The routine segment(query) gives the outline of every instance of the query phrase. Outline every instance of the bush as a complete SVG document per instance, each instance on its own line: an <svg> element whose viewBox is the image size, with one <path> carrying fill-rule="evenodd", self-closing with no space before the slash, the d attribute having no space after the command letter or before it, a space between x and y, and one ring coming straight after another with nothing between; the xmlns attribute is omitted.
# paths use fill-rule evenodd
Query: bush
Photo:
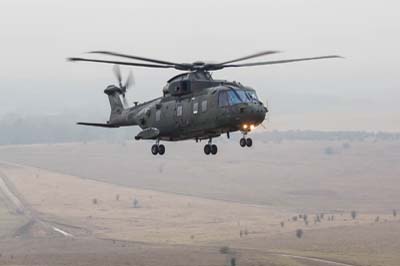
<svg viewBox="0 0 400 266"><path fill-rule="evenodd" d="M137 199L135 197L133 201L133 206L134 208L138 208L139 207L139 203Z"/></svg>
<svg viewBox="0 0 400 266"><path fill-rule="evenodd" d="M219 251L221 254L226 254L230 253L230 248L228 246L224 246L220 248Z"/></svg>
<svg viewBox="0 0 400 266"><path fill-rule="evenodd" d="M303 234L303 230L301 229L297 229L296 232L297 239L298 237L299 239L302 238Z"/></svg>
<svg viewBox="0 0 400 266"><path fill-rule="evenodd" d="M351 216L353 220L356 219L357 215L356 211L352 210L354 211L351 211Z"/></svg>
<svg viewBox="0 0 400 266"><path fill-rule="evenodd" d="M334 149L331 147L326 147L324 150L325 155L333 155L334 153Z"/></svg>
<svg viewBox="0 0 400 266"><path fill-rule="evenodd" d="M93 198L92 201L92 203L96 205L97 203L98 205L98 200L95 198Z"/></svg>
<svg viewBox="0 0 400 266"><path fill-rule="evenodd" d="M230 262L230 266L236 266L236 258L231 258Z"/></svg>
<svg viewBox="0 0 400 266"><path fill-rule="evenodd" d="M394 210L393 210L392 214L393 212L393 217L396 217L397 216L397 212L398 211Z"/></svg>
<svg viewBox="0 0 400 266"><path fill-rule="evenodd" d="M350 148L350 144L346 142L342 144L343 149L349 149Z"/></svg>
<svg viewBox="0 0 400 266"><path fill-rule="evenodd" d="M282 227L283 228L285 224L282 220L280 223L281 228Z"/></svg>

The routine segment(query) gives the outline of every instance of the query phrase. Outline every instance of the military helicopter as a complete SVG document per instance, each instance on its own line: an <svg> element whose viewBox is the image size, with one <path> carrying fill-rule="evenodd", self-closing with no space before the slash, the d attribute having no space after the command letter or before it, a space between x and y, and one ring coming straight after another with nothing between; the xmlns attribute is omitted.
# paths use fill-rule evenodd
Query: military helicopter
<svg viewBox="0 0 400 266"><path fill-rule="evenodd" d="M239 142L241 147L251 147L254 141L246 135L263 122L268 111L267 107L260 101L255 90L238 82L213 79L210 72L230 68L246 67L277 64L322 59L337 58L341 56L334 55L283 60L245 63L236 64L238 62L277 53L279 51L265 51L239 58L218 63L209 63L198 61L191 63L178 63L106 51L94 51L89 53L98 55L118 57L136 61L135 62L93 59L72 57L68 61L79 61L114 64L114 72L118 81L118 85L109 85L103 92L108 96L111 108L111 113L109 119L106 123L77 122L78 125L112 128L127 126L139 126L142 130L135 136L135 140L155 140L155 144L150 148L153 155L163 155L166 147L159 141L177 141L193 139L197 141L208 140L203 152L207 155L215 155L219 151L217 146L211 141L225 133L229 139L231 132L239 131L243 134ZM175 76L168 80L162 91L163 96L141 103L135 102L134 106L127 106L125 95L128 89L133 83L133 76L131 72L123 85L119 65L153 68L170 68L185 72Z"/></svg>

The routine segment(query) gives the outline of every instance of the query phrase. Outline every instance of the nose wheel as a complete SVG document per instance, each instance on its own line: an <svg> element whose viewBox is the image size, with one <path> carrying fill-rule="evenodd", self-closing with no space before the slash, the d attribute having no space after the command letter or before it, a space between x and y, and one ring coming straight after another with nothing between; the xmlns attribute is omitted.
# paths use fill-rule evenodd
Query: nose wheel
<svg viewBox="0 0 400 266"><path fill-rule="evenodd" d="M240 139L240 143L239 141L241 147L251 147L253 144L253 142L251 138L246 138L246 135L242 135L244 136Z"/></svg>
<svg viewBox="0 0 400 266"><path fill-rule="evenodd" d="M218 149L217 145L213 144L212 143L211 139L210 138L208 145L207 143L204 147L204 153L207 155L211 155L209 154L213 155L217 154L218 150Z"/></svg>
<svg viewBox="0 0 400 266"><path fill-rule="evenodd" d="M158 155L163 155L165 152L165 146L163 144L159 144L159 142L158 140L156 144L152 145L151 150L152 154L155 155L160 154Z"/></svg>

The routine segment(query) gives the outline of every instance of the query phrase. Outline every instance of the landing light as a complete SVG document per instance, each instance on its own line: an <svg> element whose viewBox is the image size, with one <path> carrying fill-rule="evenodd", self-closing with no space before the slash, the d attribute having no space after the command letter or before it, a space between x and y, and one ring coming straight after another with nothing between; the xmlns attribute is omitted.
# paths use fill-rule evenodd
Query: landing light
<svg viewBox="0 0 400 266"><path fill-rule="evenodd" d="M248 125L247 124L243 124L243 129L247 129L248 127Z"/></svg>
<svg viewBox="0 0 400 266"><path fill-rule="evenodd" d="M254 125L250 125L250 130L252 130L256 127Z"/></svg>

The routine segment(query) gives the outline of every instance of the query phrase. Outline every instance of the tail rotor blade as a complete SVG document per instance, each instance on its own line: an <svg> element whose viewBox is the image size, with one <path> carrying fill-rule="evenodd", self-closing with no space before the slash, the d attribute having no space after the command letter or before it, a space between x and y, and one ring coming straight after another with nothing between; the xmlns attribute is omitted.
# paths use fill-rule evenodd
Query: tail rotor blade
<svg viewBox="0 0 400 266"><path fill-rule="evenodd" d="M122 77L119 65L115 65L114 64L113 71L116 77L120 88L122 89Z"/></svg>
<svg viewBox="0 0 400 266"><path fill-rule="evenodd" d="M130 71L128 76L127 78L124 86L125 90L129 89L130 87L135 85L135 81L132 71Z"/></svg>

